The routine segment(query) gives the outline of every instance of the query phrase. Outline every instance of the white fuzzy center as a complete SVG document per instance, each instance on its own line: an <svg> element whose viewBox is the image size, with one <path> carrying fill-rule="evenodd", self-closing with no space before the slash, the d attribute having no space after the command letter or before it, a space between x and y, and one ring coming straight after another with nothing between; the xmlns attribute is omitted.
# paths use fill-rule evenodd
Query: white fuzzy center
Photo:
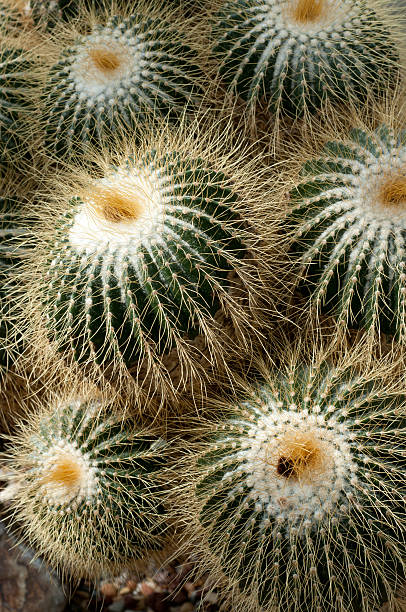
<svg viewBox="0 0 406 612"><path fill-rule="evenodd" d="M101 189L106 189L105 204L109 207L109 193L112 197L108 214L105 209L101 210L96 195L93 198L91 190L76 214L69 235L70 244L79 253L91 253L108 249L114 251L122 247L129 247L134 251L142 244L154 244L160 241L162 235L165 211L165 200L161 195L158 176L145 168L134 168L130 170L125 169L119 170L114 174L95 183L95 194ZM116 198L127 201L130 210L132 201L136 211L135 215L121 213L122 208ZM116 218L113 210L117 210Z"/></svg>
<svg viewBox="0 0 406 612"><path fill-rule="evenodd" d="M343 32L347 29L353 29L355 24L352 20L358 17L360 10L357 3L352 0L324 0L323 7L316 19L302 20L296 19L298 0L265 0L263 5L264 15L264 20L271 29L275 27L275 33L285 32L295 38L302 36L304 37L302 42L308 42L307 36L311 35L322 39L324 37L333 33Z"/></svg>

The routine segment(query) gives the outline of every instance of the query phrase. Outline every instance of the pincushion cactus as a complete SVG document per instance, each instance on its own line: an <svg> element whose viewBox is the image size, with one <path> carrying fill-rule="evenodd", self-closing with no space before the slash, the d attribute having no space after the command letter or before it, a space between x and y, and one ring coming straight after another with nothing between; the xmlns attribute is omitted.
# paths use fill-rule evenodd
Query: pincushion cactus
<svg viewBox="0 0 406 612"><path fill-rule="evenodd" d="M245 101L254 106L264 95L272 110L297 116L320 107L326 98L335 102L355 100L387 84L388 75L395 74L397 52L387 28L373 9L374 3L363 0L230 0L223 3L213 19L214 53L217 59L219 74Z"/></svg>
<svg viewBox="0 0 406 612"><path fill-rule="evenodd" d="M233 599L232 610L327 610L332 611L375 610L386 600L393 604L395 592L405 576L405 511L404 450L405 438L404 396L386 392L377 379L349 372L345 365L330 368L325 366L303 367L297 361L286 373L268 374L267 380L248 389L238 403L217 402L215 422L198 426L197 448L187 448L188 456L196 457L186 471L180 470L180 477L188 481L183 516L207 566L212 568L212 578L226 574Z"/></svg>
<svg viewBox="0 0 406 612"><path fill-rule="evenodd" d="M142 10L140 6L137 12L126 17L116 16L110 17L105 24L94 25L88 34L79 36L78 32L73 32L74 40L73 45L62 50L59 61L50 68L43 95L45 108L43 119L46 125L46 143L49 151L59 156L70 155L73 150L81 150L91 142L98 143L108 134L123 126L133 130L148 117L178 113L182 113L187 105L196 98L199 92L200 71L196 64L195 54L185 41L186 36L180 33L155 10Z"/></svg>
<svg viewBox="0 0 406 612"><path fill-rule="evenodd" d="M330 312L334 312L343 326L361 327L405 337L406 261L404 231L406 219L406 130L397 130L383 124L373 131L360 127L349 132L348 137L327 143L319 159L308 161L302 168L300 184L291 193L293 209L289 218L292 222L295 239L292 249L299 258L307 275L301 285L305 291L310 291L314 304Z"/></svg>
<svg viewBox="0 0 406 612"><path fill-rule="evenodd" d="M164 546L167 527L158 477L167 459L165 453L166 443L157 436L139 430L122 418L111 416L112 406L100 400L75 398L66 400L55 397L47 407L43 407L25 423L19 423L19 433L11 436L9 450L5 459L8 472L12 477L12 485L3 497L10 496L10 517L23 525L22 536L53 565L76 577L96 577L101 573L132 565L145 556L153 556Z"/></svg>

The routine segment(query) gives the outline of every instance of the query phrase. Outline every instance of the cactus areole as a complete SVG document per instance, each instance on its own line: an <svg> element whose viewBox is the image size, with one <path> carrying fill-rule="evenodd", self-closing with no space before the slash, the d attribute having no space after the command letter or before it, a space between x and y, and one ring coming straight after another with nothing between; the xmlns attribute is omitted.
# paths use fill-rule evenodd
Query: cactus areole
<svg viewBox="0 0 406 612"><path fill-rule="evenodd" d="M220 76L243 98L253 105L264 96L273 110L300 116L307 110L317 109L326 98L336 102L357 99L386 83L394 67L397 55L386 27L381 23L373 9L364 0L231 0L225 2L220 11L215 15L213 24L214 46L213 52L217 60Z"/></svg>
<svg viewBox="0 0 406 612"><path fill-rule="evenodd" d="M292 249L300 258L307 278L301 285L305 291L310 291L315 304L330 312L334 312L342 322L352 327L373 328L405 338L406 278L405 268L406 192L406 131L397 132L383 125L374 132L358 129L353 130L346 140L328 143L319 159L306 163L302 170L303 181L291 194L293 205L291 219L294 223L295 241Z"/></svg>
<svg viewBox="0 0 406 612"><path fill-rule="evenodd" d="M224 175L202 167L199 161L182 162L176 153L160 156L152 152L138 162L129 158L126 164L92 185L82 198L73 198L65 215L59 222L51 242L46 291L48 327L63 348L73 348L78 361L93 359L97 361L120 359L129 364L137 360L142 352L148 347L161 354L172 347L177 338L183 335L196 336L203 321L213 318L228 287L227 273L236 267L244 252L240 242L233 235L240 222L232 209L236 196L228 187Z"/></svg>
<svg viewBox="0 0 406 612"><path fill-rule="evenodd" d="M281 377L272 385L265 384L253 390L248 399L237 406L232 417L213 426L198 462L197 496L200 501L200 522L211 550L216 555L220 568L253 604L244 609L287 610L335 610L372 609L392 594L403 574L405 501L402 450L396 445L386 445L392 434L403 448L405 436L404 421L401 417L403 397L393 400L378 396L367 382L330 371L318 372L300 369L287 377Z"/></svg>

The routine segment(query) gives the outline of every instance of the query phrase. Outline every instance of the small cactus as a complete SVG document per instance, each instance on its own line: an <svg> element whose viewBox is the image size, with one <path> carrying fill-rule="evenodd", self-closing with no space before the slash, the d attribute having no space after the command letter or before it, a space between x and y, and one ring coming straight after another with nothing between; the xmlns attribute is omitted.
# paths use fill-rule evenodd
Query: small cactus
<svg viewBox="0 0 406 612"><path fill-rule="evenodd" d="M394 75L397 56L394 43L387 28L376 15L372 2L356 0L230 0L224 3L213 18L214 53L218 62L219 75L250 105L254 105L264 96L273 111L298 116L319 108L326 98L334 102L355 100L386 84L388 76Z"/></svg>
<svg viewBox="0 0 406 612"><path fill-rule="evenodd" d="M357 374L344 367L330 368L326 366L303 367L296 362L286 373L268 374L267 381L249 389L239 403L216 407L216 422L198 426L199 438L193 468L179 474L184 479L194 474L187 487L185 509L192 539L197 531L204 563L212 564L213 578L226 574L233 599L232 610L250 611L299 610L341 612L377 610L384 601L394 602L395 592L405 578L405 437L404 396L382 390L379 380ZM198 522L188 511L198 514Z"/></svg>
<svg viewBox="0 0 406 612"><path fill-rule="evenodd" d="M192 337L215 326L214 314L230 301L227 292L232 285L228 273L245 265L241 259L246 252L241 242L245 234L235 210L238 199L225 175L208 167L200 158L183 159L176 150L159 153L151 149L140 156L127 158L118 168L110 167L105 177L91 183L85 196L77 196L66 202L63 216L59 218L48 236L41 276L41 299L47 308L47 326L52 337L56 338L62 350L73 350L75 359L81 363L88 361L136 363L142 355L160 355L181 344L183 336Z"/></svg>
<svg viewBox="0 0 406 612"><path fill-rule="evenodd" d="M291 194L293 208L289 219L293 224L295 239L292 249L301 260L305 279L301 283L302 290L311 293L314 304L329 312L334 312L343 326L360 327L396 335L404 340L406 332L406 256L405 252L406 204L406 130L397 130L383 124L373 132L364 127L351 130L346 138L326 143L321 158L306 162L302 169L301 181Z"/></svg>
<svg viewBox="0 0 406 612"><path fill-rule="evenodd" d="M81 150L91 143L97 143L120 127L126 127L132 131L149 116L180 114L198 93L200 71L196 64L195 54L172 25L156 15L146 16L141 10L126 17L112 16L105 25L95 25L88 35L78 36L72 46L63 50L59 60L49 71L44 92L45 111L43 120L46 125L46 144L49 151L59 156L69 156L74 150Z"/></svg>
<svg viewBox="0 0 406 612"><path fill-rule="evenodd" d="M9 473L14 475L10 487L10 517L22 525L21 535L53 566L78 578L85 577L96 578L103 572L111 572L131 566L144 557L160 553L165 541L166 521L157 475L164 468L166 443L158 437L138 430L121 418L111 416L112 407L99 400L77 398L68 400L54 398L46 408L42 408L25 423L19 423L19 433L11 437L8 452L4 458Z"/></svg>

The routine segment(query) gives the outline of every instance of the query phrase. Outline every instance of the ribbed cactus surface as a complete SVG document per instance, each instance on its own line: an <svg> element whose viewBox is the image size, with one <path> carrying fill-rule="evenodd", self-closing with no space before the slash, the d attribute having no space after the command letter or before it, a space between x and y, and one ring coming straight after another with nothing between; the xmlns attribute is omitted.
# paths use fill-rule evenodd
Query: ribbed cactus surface
<svg viewBox="0 0 406 612"><path fill-rule="evenodd" d="M301 285L306 291L310 291L315 304L335 313L342 323L354 327L379 329L383 332L405 337L406 276L405 272L406 188L406 131L396 131L383 125L373 132L362 129L353 129L347 139L327 143L320 158L307 162L302 169L302 181L291 195L293 210L290 218L293 222L296 240L292 248L300 259L303 270L308 275Z"/></svg>
<svg viewBox="0 0 406 612"><path fill-rule="evenodd" d="M326 610L331 611L376 610L384 600L392 600L395 591L404 578L405 542L405 439L404 396L394 397L381 392L373 382L332 369L307 369L295 366L287 375L276 376L251 390L239 404L230 407L227 415L208 426L195 470L195 492L199 505L200 537L216 559L216 567L229 578L235 596L233 610Z"/></svg>
<svg viewBox="0 0 406 612"><path fill-rule="evenodd" d="M80 8L84 7L93 8L99 8L108 7L110 1L98 0L30 0L29 5L30 9L30 13L35 24L45 29L52 30L59 22L73 19L78 17Z"/></svg>
<svg viewBox="0 0 406 612"><path fill-rule="evenodd" d="M22 130L21 120L28 109L28 100L26 96L29 85L30 84L27 76L30 65L23 51L18 49L6 48L3 43L0 49L0 142L2 149L0 156L1 160L9 154L18 151L19 155L24 155L18 150L21 145L20 141Z"/></svg>
<svg viewBox="0 0 406 612"><path fill-rule="evenodd" d="M10 514L21 522L23 536L54 566L78 576L97 576L101 572L128 566L144 556L162 548L167 527L160 489L155 478L165 464L165 441L155 436L145 434L123 419L111 416L115 406L107 406L96 400L83 400L79 398L67 401L54 399L47 408L42 408L10 441L7 465L14 474L17 485L11 503Z"/></svg>
<svg viewBox="0 0 406 612"><path fill-rule="evenodd" d="M195 63L195 56L190 47L181 40L173 27L161 19L147 17L141 14L134 14L126 18L114 16L104 25L95 26L90 33L79 38L72 47L64 50L59 61L51 69L44 93L45 101L44 119L47 132L47 144L50 150L59 155L69 154L72 150L100 140L121 126L133 129L148 116L164 115L182 112L198 91L197 78L200 72Z"/></svg>
<svg viewBox="0 0 406 612"><path fill-rule="evenodd" d="M326 98L335 101L355 100L383 85L392 71L397 54L389 33L367 1L361 0L232 0L226 2L215 15L213 24L214 50L220 76L244 99L253 104L265 97L273 110L300 116L306 110L318 109Z"/></svg>
<svg viewBox="0 0 406 612"><path fill-rule="evenodd" d="M171 348L184 334L193 337L203 329L209 329L215 313L227 299L228 272L239 267L239 260L245 252L238 237L244 234L240 222L233 208L236 198L223 174L206 167L200 159L183 160L175 151L159 154L152 151L138 159L130 158L120 168L112 169L111 174L95 182L89 189L86 198L73 198L49 239L43 298L47 305L48 328L63 349L73 350L77 360L117 361L131 364L144 354L161 354Z"/></svg>

